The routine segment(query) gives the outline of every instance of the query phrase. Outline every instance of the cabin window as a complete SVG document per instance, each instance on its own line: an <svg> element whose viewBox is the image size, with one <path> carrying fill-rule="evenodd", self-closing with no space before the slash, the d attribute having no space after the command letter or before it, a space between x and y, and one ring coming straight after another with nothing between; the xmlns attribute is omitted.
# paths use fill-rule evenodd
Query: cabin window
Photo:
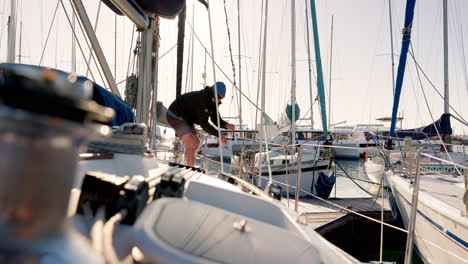
<svg viewBox="0 0 468 264"><path fill-rule="evenodd" d="M305 140L306 139L304 135L305 134L301 132L297 132L296 135L296 139L299 140Z"/></svg>

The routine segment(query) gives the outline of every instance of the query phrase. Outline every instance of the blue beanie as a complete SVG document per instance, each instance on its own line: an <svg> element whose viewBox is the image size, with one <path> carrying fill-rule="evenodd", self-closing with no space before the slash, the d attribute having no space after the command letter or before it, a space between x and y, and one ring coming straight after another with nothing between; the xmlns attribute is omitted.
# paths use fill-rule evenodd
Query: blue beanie
<svg viewBox="0 0 468 264"><path fill-rule="evenodd" d="M222 82L216 82L217 92L218 92L218 96L222 96L225 97L226 93L226 87L224 83ZM215 86L214 84L211 88L214 94L215 94Z"/></svg>

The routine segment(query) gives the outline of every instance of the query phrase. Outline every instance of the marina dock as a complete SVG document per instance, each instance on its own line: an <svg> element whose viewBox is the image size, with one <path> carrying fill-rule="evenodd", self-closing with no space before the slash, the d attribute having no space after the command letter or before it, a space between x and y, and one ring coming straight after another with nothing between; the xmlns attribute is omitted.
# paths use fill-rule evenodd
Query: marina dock
<svg viewBox="0 0 468 264"><path fill-rule="evenodd" d="M390 208L387 198L374 198L366 197L364 198L333 198L328 200L328 202L319 199L307 198L300 198L298 202L298 213L304 221L304 222L314 228L318 228L328 224L348 214L352 214L343 209L331 204L332 203L347 209L352 210L365 215L371 214L380 213L382 204L383 205L384 217L387 219ZM290 208L295 208L295 203L294 199L289 199L289 203L287 198L283 197L282 202L284 204Z"/></svg>

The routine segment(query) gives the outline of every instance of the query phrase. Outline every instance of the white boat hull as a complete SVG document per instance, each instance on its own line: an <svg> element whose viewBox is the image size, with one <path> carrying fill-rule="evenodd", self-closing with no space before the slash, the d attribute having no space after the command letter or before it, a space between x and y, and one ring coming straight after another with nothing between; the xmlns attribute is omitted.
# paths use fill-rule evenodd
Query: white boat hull
<svg viewBox="0 0 468 264"><path fill-rule="evenodd" d="M300 190L304 190L298 195L303 196L307 196L309 192L318 196L317 185L320 175L327 177L334 177L332 167L333 161L327 160L318 160L317 162L313 161L310 165L302 164L299 186ZM286 170L286 166L282 165L283 166L272 166L272 177L273 183L276 183L282 187L282 195L295 195L298 177L299 175L297 166L288 166ZM264 166L261 171L262 175L258 181L258 186L263 189L265 189L269 180L269 176L268 167Z"/></svg>
<svg viewBox="0 0 468 264"><path fill-rule="evenodd" d="M447 204L441 201L428 193L422 188L419 194L418 208L415 226L415 234L414 241L422 257L426 263L466 263L468 259L468 244L467 240L468 236L468 219L463 211ZM390 184L403 221L406 227L408 226L412 200L412 186L407 179L401 178L390 171L386 173Z"/></svg>
<svg viewBox="0 0 468 264"><path fill-rule="evenodd" d="M369 179L371 181L378 184L382 183L385 187L389 185L386 177L384 171L385 165L382 163L375 162L374 160L370 159L364 163L364 168L365 172ZM382 180L382 176L383 178L383 183Z"/></svg>

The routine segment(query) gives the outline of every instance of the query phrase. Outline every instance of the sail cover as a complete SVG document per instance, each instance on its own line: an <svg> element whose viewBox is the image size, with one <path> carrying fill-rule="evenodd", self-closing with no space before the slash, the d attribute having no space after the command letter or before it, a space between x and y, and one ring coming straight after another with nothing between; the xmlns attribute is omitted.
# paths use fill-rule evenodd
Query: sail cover
<svg viewBox="0 0 468 264"><path fill-rule="evenodd" d="M396 130L396 137L401 138L410 137L415 140L424 139L437 136L440 134L440 136L447 135L452 135L452 130L450 120L450 114L445 113L438 120L431 124L426 126L413 129Z"/></svg>
<svg viewBox="0 0 468 264"><path fill-rule="evenodd" d="M132 109L129 104L116 95L97 84L93 82L93 92L92 99L98 103L98 104L112 108L116 113L114 117L111 121L107 122L106 125L113 126L119 126L125 123L135 122L135 117L133 113ZM85 81L88 79L84 77L78 77L79 81Z"/></svg>

